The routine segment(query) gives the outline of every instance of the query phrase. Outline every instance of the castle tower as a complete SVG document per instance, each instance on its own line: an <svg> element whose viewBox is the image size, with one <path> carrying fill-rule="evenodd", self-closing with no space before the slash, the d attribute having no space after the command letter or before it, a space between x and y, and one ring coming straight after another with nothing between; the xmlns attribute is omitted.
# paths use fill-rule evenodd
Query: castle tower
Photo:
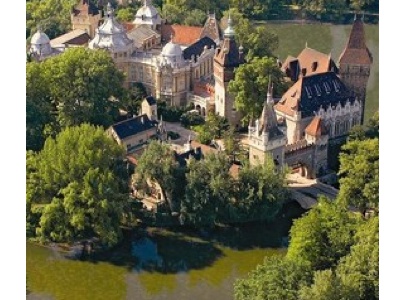
<svg viewBox="0 0 400 300"><path fill-rule="evenodd" d="M235 33L231 17L229 15L228 26L224 32L224 39L220 48L216 48L216 53L214 57L214 67L215 89L215 98L214 96L216 114L227 118L230 124L238 126L240 121L240 114L235 110L234 103L234 96L228 93L228 84L234 77L234 69L245 62L244 61L243 47L238 47L234 38Z"/></svg>
<svg viewBox="0 0 400 300"><path fill-rule="evenodd" d="M79 29L85 30L89 34L90 38L94 38L95 34L95 30L98 26L101 18L101 15L97 7L89 0L81 0L77 6L72 9L71 16L72 30Z"/></svg>
<svg viewBox="0 0 400 300"><path fill-rule="evenodd" d="M152 0L144 0L143 2L143 6L137 11L134 22L133 23L137 28L141 25L145 25L151 27L151 29L160 31L161 27L162 20L159 14L156 9L152 4Z"/></svg>
<svg viewBox="0 0 400 300"><path fill-rule="evenodd" d="M347 88L355 93L362 104L362 114L361 123L363 123L364 117L365 102L367 85L370 73L370 69L373 59L371 54L365 43L365 36L363 22L360 18L355 17L355 20L346 46L339 58L339 74L342 80L346 84Z"/></svg>
<svg viewBox="0 0 400 300"><path fill-rule="evenodd" d="M269 83L267 98L264 104L261 116L255 123L250 122L248 129L249 129L248 137L249 141L249 159L251 165L264 164L267 152L271 155L277 168L282 169L284 162L284 153L286 142L287 142L286 137L278 127L276 114L274 108L274 102L272 96L272 84L270 78Z"/></svg>

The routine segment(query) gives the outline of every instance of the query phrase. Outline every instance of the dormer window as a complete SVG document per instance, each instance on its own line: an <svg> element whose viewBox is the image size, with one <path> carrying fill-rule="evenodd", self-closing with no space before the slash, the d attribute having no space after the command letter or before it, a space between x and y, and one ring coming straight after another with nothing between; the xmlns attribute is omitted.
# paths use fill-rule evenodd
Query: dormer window
<svg viewBox="0 0 400 300"><path fill-rule="evenodd" d="M313 62L312 65L312 72L315 72L317 68L318 64L318 62Z"/></svg>

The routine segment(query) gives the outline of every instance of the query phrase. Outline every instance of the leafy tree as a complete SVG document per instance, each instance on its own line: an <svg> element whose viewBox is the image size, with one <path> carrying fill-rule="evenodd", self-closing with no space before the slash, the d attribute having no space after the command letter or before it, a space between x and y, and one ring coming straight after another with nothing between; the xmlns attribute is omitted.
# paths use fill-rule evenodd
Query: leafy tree
<svg viewBox="0 0 400 300"><path fill-rule="evenodd" d="M112 101L110 97L120 98L123 94L123 74L118 70L109 54L105 51L100 50L94 51L89 49L79 48L73 48L60 55L49 59L44 62L43 69L46 75L46 84L50 86L50 94L58 109L58 114L57 119L62 127L78 125L85 122L97 125L107 126L111 125L117 113L117 105L116 101Z"/></svg>
<svg viewBox="0 0 400 300"><path fill-rule="evenodd" d="M127 174L123 177L116 176L116 171L122 162L123 149L114 142L101 128L86 124L76 127L70 127L60 132L55 139L51 138L46 140L43 150L35 154L30 153L27 158L27 203L46 203L36 233L41 241L67 242L82 238L97 236L105 244L109 246L114 245L121 236L119 225L125 198L127 200Z"/></svg>
<svg viewBox="0 0 400 300"><path fill-rule="evenodd" d="M224 132L229 129L229 124L226 118L217 115L213 113L209 113L206 118L205 123L201 126L197 126L195 130L197 131L199 141L204 144L210 144L212 140L217 138L221 138Z"/></svg>
<svg viewBox="0 0 400 300"><path fill-rule="evenodd" d="M116 16L117 20L121 22L127 22L132 21L136 18L135 17L136 14L134 9L130 7L124 7L117 10Z"/></svg>
<svg viewBox="0 0 400 300"><path fill-rule="evenodd" d="M245 153L241 145L240 138L235 133L233 128L230 128L224 132L223 136L224 150L225 152L231 160L231 161L235 162L237 160L242 161L240 160L244 160Z"/></svg>
<svg viewBox="0 0 400 300"><path fill-rule="evenodd" d="M235 106L237 110L243 113L242 123L247 124L252 117L254 119L259 117L262 111L263 103L265 102L267 94L269 80L269 76L274 84L274 92L280 96L287 88L287 83L285 83L283 74L276 64L275 59L265 57L263 58L255 58L249 63L241 65L235 70L235 78L229 83L228 88L229 92L235 95Z"/></svg>
<svg viewBox="0 0 400 300"><path fill-rule="evenodd" d="M261 299L270 300L280 299L293 300L297 300L298 298L297 294L300 287L309 283L312 278L312 270L309 264L303 262L285 259L278 257L273 257L269 258L266 258L263 264L257 266L257 268L251 272L247 278L237 280L234 287L234 292L235 300Z"/></svg>
<svg viewBox="0 0 400 300"><path fill-rule="evenodd" d="M203 26L207 16L205 12L199 9L193 9L195 10L190 10L186 16L184 22L185 25L192 26Z"/></svg>
<svg viewBox="0 0 400 300"><path fill-rule="evenodd" d="M348 254L353 243L353 239L359 220L358 216L348 212L346 207L337 203L333 203L328 200L321 197L317 206L313 207L305 216L299 219L295 220L290 232L291 241L286 258L308 262L316 270L323 270L337 265L340 258Z"/></svg>
<svg viewBox="0 0 400 300"><path fill-rule="evenodd" d="M229 191L232 184L232 180L229 173L230 164L226 156L221 154L211 154L199 161L191 160L189 164L187 175L187 185L185 191L185 195L181 203L181 221L187 224L192 224L196 226L205 226L203 225L213 226L218 216L219 208L229 200Z"/></svg>
<svg viewBox="0 0 400 300"><path fill-rule="evenodd" d="M27 37L32 36L36 31L38 26L40 25L43 31L47 33L50 39L52 39L70 30L71 28L70 14L73 6L78 3L78 0L32 0L26 2L26 15Z"/></svg>
<svg viewBox="0 0 400 300"><path fill-rule="evenodd" d="M122 107L127 111L130 116L136 115L139 113L143 99L148 95L144 86L141 82L137 82L132 84L130 88L126 90L121 102Z"/></svg>
<svg viewBox="0 0 400 300"><path fill-rule="evenodd" d="M346 298L344 294L346 293L340 281L335 274L330 268L326 270L314 272L314 283L310 286L304 286L300 289L299 294L299 299L302 300L326 300L324 299L335 300L349 299L351 298Z"/></svg>
<svg viewBox="0 0 400 300"><path fill-rule="evenodd" d="M223 22L226 22L229 13L234 23L234 26L237 37L238 42L243 46L247 61L250 62L253 58L258 57L266 57L264 56L272 57L274 52L278 47L279 43L279 39L277 35L273 32L269 32L265 26L256 26L252 25L250 21L241 14L237 9L233 8L228 11L224 12L225 17Z"/></svg>
<svg viewBox="0 0 400 300"><path fill-rule="evenodd" d="M356 207L364 216L368 209L373 209L378 210L379 200L379 140L376 138L362 141L350 141L342 147L343 152L339 155L340 163L340 169L338 174L342 177L338 180L340 184L339 199L347 204Z"/></svg>
<svg viewBox="0 0 400 300"><path fill-rule="evenodd" d="M45 140L44 130L46 125L55 120L54 115L50 113L54 110L51 103L49 87L46 83L43 64L33 62L26 65L26 149L38 151L42 148Z"/></svg>
<svg viewBox="0 0 400 300"><path fill-rule="evenodd" d="M337 275L340 279L344 290L345 290L352 296L347 299L379 299L379 217L373 217L360 226L355 237L355 244L351 247L351 251L347 256L342 258L337 268Z"/></svg>
<svg viewBox="0 0 400 300"><path fill-rule="evenodd" d="M272 220L280 210L284 201L287 197L287 192L285 186L286 171L280 172L276 172L274 163L271 157L267 156L264 164L255 166L251 166L247 161L239 172L239 176L237 182L234 207L234 214L238 221L245 220Z"/></svg>
<svg viewBox="0 0 400 300"><path fill-rule="evenodd" d="M362 140L375 138L379 138L379 112L377 111L369 120L367 125L364 127L360 125L359 125L352 127L349 133L348 141L358 140Z"/></svg>
<svg viewBox="0 0 400 300"><path fill-rule="evenodd" d="M176 211L177 207L180 204L173 201L177 200L179 195L176 195L179 190L179 186L185 183L179 180L183 179L178 176L182 174L179 171L180 167L178 162L175 157L175 155L168 145L156 141L152 141L140 157L135 173L135 184L138 190L143 190L147 186L146 180L151 180L157 182L160 186L164 197L167 201L172 212Z"/></svg>

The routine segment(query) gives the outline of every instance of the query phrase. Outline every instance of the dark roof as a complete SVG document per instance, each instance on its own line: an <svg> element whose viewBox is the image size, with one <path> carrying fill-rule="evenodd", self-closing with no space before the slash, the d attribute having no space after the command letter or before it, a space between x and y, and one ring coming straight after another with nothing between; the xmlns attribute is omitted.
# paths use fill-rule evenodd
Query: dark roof
<svg viewBox="0 0 400 300"><path fill-rule="evenodd" d="M145 99L150 106L155 105L156 103L156 99L152 96L147 96Z"/></svg>
<svg viewBox="0 0 400 300"><path fill-rule="evenodd" d="M327 72L318 74L302 77L284 94L279 102L275 105L275 109L289 115L293 115L295 111L301 111L303 118L314 115L314 112L318 111L321 107L326 109L330 106L328 105L335 106L340 103L343 107L348 99L352 104L355 99L354 94L348 90L338 76L333 72Z"/></svg>
<svg viewBox="0 0 400 300"><path fill-rule="evenodd" d="M195 58L195 62L197 60L197 56L200 56L204 49L206 45L208 49L212 47L216 48L216 43L210 38L206 36L205 36L185 49L183 51L183 55L185 60L190 60L193 54Z"/></svg>
<svg viewBox="0 0 400 300"><path fill-rule="evenodd" d="M368 65L372 63L372 56L369 50L366 45L365 40L365 35L364 30L363 21L359 19L356 19L352 27L348 42L346 46L339 59L339 63L352 64L363 64Z"/></svg>
<svg viewBox="0 0 400 300"><path fill-rule="evenodd" d="M118 123L111 126L120 139L124 139L125 138L139 133L148 130L152 128L156 128L158 122L149 120L148 116L145 114Z"/></svg>

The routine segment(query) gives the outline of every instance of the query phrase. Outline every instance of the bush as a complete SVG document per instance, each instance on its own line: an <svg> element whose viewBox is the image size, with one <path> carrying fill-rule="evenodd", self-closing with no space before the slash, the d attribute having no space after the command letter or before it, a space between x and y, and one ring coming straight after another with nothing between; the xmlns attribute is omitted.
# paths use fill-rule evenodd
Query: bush
<svg viewBox="0 0 400 300"><path fill-rule="evenodd" d="M197 113L187 112L183 114L182 115L180 119L181 124L185 127L201 125L205 123L205 122L204 118Z"/></svg>

